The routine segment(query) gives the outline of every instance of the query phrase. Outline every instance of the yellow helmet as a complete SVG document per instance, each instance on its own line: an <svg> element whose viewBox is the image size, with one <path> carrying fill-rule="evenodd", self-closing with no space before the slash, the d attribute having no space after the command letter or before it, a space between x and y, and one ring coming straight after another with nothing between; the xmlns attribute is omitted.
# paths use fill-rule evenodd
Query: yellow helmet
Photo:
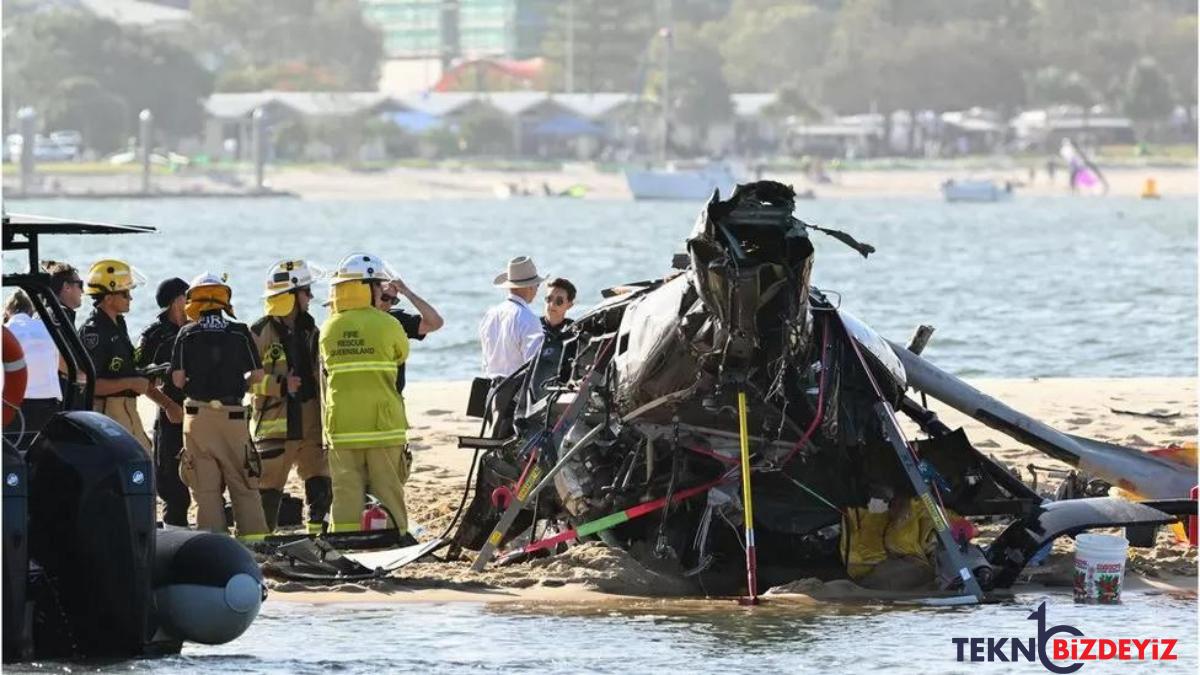
<svg viewBox="0 0 1200 675"><path fill-rule="evenodd" d="M134 268L124 261L113 259L104 259L93 264L89 270L86 282L86 294L94 296L102 296L107 294L128 291L145 284L146 278Z"/></svg>

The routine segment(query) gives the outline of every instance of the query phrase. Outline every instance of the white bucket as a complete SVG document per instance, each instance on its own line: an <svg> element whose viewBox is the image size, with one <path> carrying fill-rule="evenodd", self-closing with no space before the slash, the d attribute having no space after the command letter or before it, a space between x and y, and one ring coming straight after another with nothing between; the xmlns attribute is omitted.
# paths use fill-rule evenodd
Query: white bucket
<svg viewBox="0 0 1200 675"><path fill-rule="evenodd" d="M1075 541L1076 550L1074 565L1074 597L1076 602L1083 603L1114 604L1119 603L1128 546L1128 541L1122 536L1117 535L1084 533L1076 536Z"/></svg>

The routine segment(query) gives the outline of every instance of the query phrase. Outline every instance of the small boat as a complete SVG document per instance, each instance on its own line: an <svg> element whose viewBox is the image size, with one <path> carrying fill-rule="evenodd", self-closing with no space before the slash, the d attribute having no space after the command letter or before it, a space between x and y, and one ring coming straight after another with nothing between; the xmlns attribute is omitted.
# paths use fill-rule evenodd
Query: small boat
<svg viewBox="0 0 1200 675"><path fill-rule="evenodd" d="M1014 185L1007 181L998 185L996 181L986 179L976 180L959 180L949 179L941 184L941 190L946 202L992 202L1005 201L1012 198L1014 191Z"/></svg>
<svg viewBox="0 0 1200 675"><path fill-rule="evenodd" d="M712 196L713 191L719 189L722 195L729 195L737 184L746 180L739 170L728 162L714 162L691 167L670 163L664 168L629 169L625 171L626 182L633 197L637 200L705 200Z"/></svg>
<svg viewBox="0 0 1200 675"><path fill-rule="evenodd" d="M3 439L3 527L0 538L3 566L2 656L4 663L53 659L127 659L179 653L184 642L220 644L240 637L257 616L267 592L263 575L250 551L228 535L157 526L153 461L130 433L110 418L92 410L96 370L50 285L48 276L36 273L41 235L110 235L154 232L154 228L3 214L3 252L26 250L29 273L20 274L6 266L1 285L23 289L42 318L63 360L67 382L81 381L82 387L64 387L63 410L49 419L24 452L7 438ZM23 384L4 390L5 406L20 405ZM8 387L24 366L5 375ZM4 344L8 371L11 346Z"/></svg>
<svg viewBox="0 0 1200 675"><path fill-rule="evenodd" d="M587 186L582 184L573 184L564 189L558 190L551 188L548 184L543 182L540 187L535 190L521 184L510 182L494 184L493 193L497 199L510 199L520 197L573 198L578 199L585 197L588 190Z"/></svg>

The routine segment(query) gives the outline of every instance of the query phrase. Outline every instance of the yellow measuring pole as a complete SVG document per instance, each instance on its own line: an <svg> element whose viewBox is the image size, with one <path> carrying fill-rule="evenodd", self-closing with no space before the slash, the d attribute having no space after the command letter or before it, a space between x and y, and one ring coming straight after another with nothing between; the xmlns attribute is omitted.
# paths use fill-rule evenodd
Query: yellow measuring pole
<svg viewBox="0 0 1200 675"><path fill-rule="evenodd" d="M751 484L751 474L748 424L747 397L744 390L738 390L738 404L740 439L742 484L743 493L748 595L747 602L751 604L758 604L757 585L757 566Z"/></svg>

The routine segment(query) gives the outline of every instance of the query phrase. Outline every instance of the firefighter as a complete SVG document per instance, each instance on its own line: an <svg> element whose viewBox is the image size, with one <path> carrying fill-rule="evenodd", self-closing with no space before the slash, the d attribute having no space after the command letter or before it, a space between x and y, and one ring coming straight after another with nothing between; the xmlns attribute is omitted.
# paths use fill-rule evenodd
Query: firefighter
<svg viewBox="0 0 1200 675"><path fill-rule="evenodd" d="M172 381L184 394L184 449L180 459L180 476L191 491L198 508L197 525L198 529L227 533L222 490L228 489L238 536L241 540L261 540L268 533L258 488L258 478L261 468L257 453L251 442L243 399L247 389L263 379L262 366L249 329L243 324L228 320L224 315L235 318L231 302L231 291L222 278L207 273L194 279L187 291L185 309L189 322L179 332L172 355Z"/></svg>
<svg viewBox="0 0 1200 675"><path fill-rule="evenodd" d="M331 531L358 531L367 487L389 512L406 543L416 543L409 533L403 486L410 468L405 458L408 426L403 403L395 385L398 368L407 358L409 347L403 328L392 316L376 308L385 284L393 279L382 259L370 254L356 253L342 260L332 280L332 312L320 329L320 352L323 375L324 431L333 483Z"/></svg>
<svg viewBox="0 0 1200 675"><path fill-rule="evenodd" d="M253 398L250 427L253 439L262 459L263 471L259 486L268 529L275 530L284 488L292 467L296 466L304 485L307 508L307 529L310 534L321 534L333 497L328 461L322 443L319 372L318 367L318 329L308 310L312 297L313 270L303 259L277 262L268 272L265 294L265 315L251 326L251 332L266 374L263 380L252 388Z"/></svg>

